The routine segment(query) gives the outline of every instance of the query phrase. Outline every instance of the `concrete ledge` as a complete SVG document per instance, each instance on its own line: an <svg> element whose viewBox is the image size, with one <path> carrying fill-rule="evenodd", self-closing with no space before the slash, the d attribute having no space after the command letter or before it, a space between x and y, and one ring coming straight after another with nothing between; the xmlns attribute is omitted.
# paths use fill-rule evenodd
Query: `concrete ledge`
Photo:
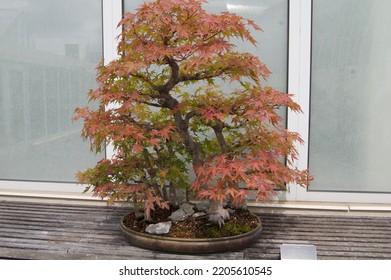
<svg viewBox="0 0 391 280"><path fill-rule="evenodd" d="M391 212L391 205L381 205L371 204L369 205L350 205L349 208L350 211L363 211L368 212L366 211L373 212Z"/></svg>
<svg viewBox="0 0 391 280"><path fill-rule="evenodd" d="M304 210L318 210L339 211L349 212L349 207L348 205L338 204L322 203L302 202L278 202L264 203L250 202L246 204L250 207L259 207L265 209L281 209Z"/></svg>
<svg viewBox="0 0 391 280"><path fill-rule="evenodd" d="M269 203L262 203L251 201L246 204L254 213L282 213L299 214L303 213L310 214L328 214L332 215L373 216L391 216L391 204L377 204L337 203L315 202L300 202L278 201L273 201ZM87 205L106 205L107 201L96 197L93 197L91 193L85 193L87 194L71 192L69 193L53 192L23 191L13 190L0 190L0 200L56 203ZM129 203L119 202L114 205L130 205Z"/></svg>
<svg viewBox="0 0 391 280"><path fill-rule="evenodd" d="M66 204L70 204L107 205L106 201L96 197L93 197L92 194L72 193L66 193L44 192L25 191L9 190L0 190L0 200L9 201L17 201L36 202L57 203Z"/></svg>
<svg viewBox="0 0 391 280"><path fill-rule="evenodd" d="M352 216L376 216L391 217L391 204L371 204L339 203L306 202L285 202L260 203L252 202L247 204L252 211L256 213L276 213L295 214L318 215L325 214L335 216L333 215Z"/></svg>

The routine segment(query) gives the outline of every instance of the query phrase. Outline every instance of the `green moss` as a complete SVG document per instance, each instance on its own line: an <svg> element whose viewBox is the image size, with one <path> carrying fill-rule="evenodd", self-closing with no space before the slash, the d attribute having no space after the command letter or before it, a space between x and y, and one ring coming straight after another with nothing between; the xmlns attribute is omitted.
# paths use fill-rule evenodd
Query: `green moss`
<svg viewBox="0 0 391 280"><path fill-rule="evenodd" d="M218 238L222 237L233 236L243 234L248 232L251 231L251 227L244 223L240 223L228 222L220 228L216 226L209 226L204 228L203 231L203 235L210 238Z"/></svg>
<svg viewBox="0 0 391 280"><path fill-rule="evenodd" d="M218 238L222 236L221 233L220 229L219 228L215 226L212 226L210 227L205 230L205 234L211 238Z"/></svg>
<svg viewBox="0 0 391 280"><path fill-rule="evenodd" d="M245 224L238 224L232 223L228 223L223 227L222 231L225 232L230 235L238 235L243 234L250 231L251 229L249 225Z"/></svg>

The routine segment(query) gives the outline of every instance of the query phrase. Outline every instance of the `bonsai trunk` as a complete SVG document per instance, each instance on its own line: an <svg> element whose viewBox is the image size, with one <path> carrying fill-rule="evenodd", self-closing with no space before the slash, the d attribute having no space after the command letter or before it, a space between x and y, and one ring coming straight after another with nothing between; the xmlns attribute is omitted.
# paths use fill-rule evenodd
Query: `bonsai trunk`
<svg viewBox="0 0 391 280"><path fill-rule="evenodd" d="M223 225L224 225L225 221L229 220L230 217L228 212L223 206L223 202L221 201L216 201L210 200L210 205L208 210L209 220L210 221L216 224L220 227Z"/></svg>
<svg viewBox="0 0 391 280"><path fill-rule="evenodd" d="M188 122L183 119L182 115L178 112L174 114L176 126L178 129L181 136L184 141L186 147L192 157L192 163L194 167L198 165L201 165L205 162L202 158L202 152L201 147L198 143L194 141L188 130ZM210 200L210 205L208 211L210 221L216 224L220 227L230 218L228 211L224 209L222 201L216 201ZM219 143L224 145L225 141L221 134L218 133ZM223 151L228 147L226 145L221 147Z"/></svg>
<svg viewBox="0 0 391 280"><path fill-rule="evenodd" d="M189 122L192 117L198 113L194 111L189 112L184 119L181 113L177 108L179 101L170 95L170 91L179 81L179 67L175 60L166 57L167 62L171 69L171 76L169 81L164 86L156 86L153 88L159 92L160 102L161 105L173 111L175 125L180 135L184 142L185 146L192 158L192 163L194 167L205 164L202 156L202 149L199 143L194 140L189 131ZM208 210L209 218L210 221L219 225L219 226L223 225L225 221L229 219L229 215L228 211L224 209L222 201L216 201L210 200L210 206ZM221 150L223 153L227 152L229 148L222 133L224 127L224 123L216 119L216 125L212 126L220 146Z"/></svg>
<svg viewBox="0 0 391 280"><path fill-rule="evenodd" d="M164 186L163 191L163 196L164 200L169 201L171 205L175 205L177 202L177 195L175 185L170 182L171 183L167 186Z"/></svg>

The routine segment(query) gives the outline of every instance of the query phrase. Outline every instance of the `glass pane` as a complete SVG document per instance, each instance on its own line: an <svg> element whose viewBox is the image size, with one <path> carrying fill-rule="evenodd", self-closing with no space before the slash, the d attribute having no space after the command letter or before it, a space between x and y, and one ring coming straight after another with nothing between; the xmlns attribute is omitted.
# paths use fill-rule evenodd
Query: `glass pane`
<svg viewBox="0 0 391 280"><path fill-rule="evenodd" d="M272 73L269 79L265 84L269 85L279 90L283 91L287 91L287 72L288 18L288 0L261 0L257 1L251 0L210 0L203 8L212 13L218 13L225 11L235 13L249 19L253 19L256 23L262 27L263 32L257 32L253 34L259 44L257 49L249 43L237 42L240 51L245 51L250 52L258 56L266 65ZM125 11L134 11L138 6L144 2L149 2L151 1L131 0L125 0L124 5ZM286 114L283 110L281 114Z"/></svg>
<svg viewBox="0 0 391 280"><path fill-rule="evenodd" d="M71 123L75 107L86 105L88 89L95 87L95 67L102 58L102 20L101 1L91 0L69 0L65 1L41 0L0 0L0 179L9 180L71 182L75 181L75 173L95 164L98 158L89 152L88 143L84 143L80 137L82 123Z"/></svg>
<svg viewBox="0 0 391 280"><path fill-rule="evenodd" d="M309 190L372 192L391 192L391 147L390 143L391 135L390 106L391 100L391 18L389 12L391 8L391 1L385 0L334 0L330 1L314 0L313 5L311 107L309 168L316 178Z"/></svg>

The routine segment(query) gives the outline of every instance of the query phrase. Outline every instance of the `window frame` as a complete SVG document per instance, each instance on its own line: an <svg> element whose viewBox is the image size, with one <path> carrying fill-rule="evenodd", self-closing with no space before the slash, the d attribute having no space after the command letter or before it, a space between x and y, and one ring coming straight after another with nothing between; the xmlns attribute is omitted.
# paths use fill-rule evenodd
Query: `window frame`
<svg viewBox="0 0 391 280"><path fill-rule="evenodd" d="M92 199L91 194L82 194L83 186L75 182L36 181L32 180L6 180L0 180L0 195L43 197L61 198L80 199ZM105 0L101 0L102 14L101 13L102 29L102 34L103 38L102 43L103 51L102 55L106 64L116 57L117 53L116 49L117 45L117 37L120 33L120 31L117 27L118 22L122 19L122 1ZM110 158L114 154L114 150L110 145L106 149L106 157Z"/></svg>
<svg viewBox="0 0 391 280"><path fill-rule="evenodd" d="M309 141L311 66L312 1L313 0L288 0L288 67L287 74L288 92L294 94L293 98L301 107L304 113L298 114L288 111L287 118L287 129L300 133L305 143L297 146L299 158L294 167L301 169L308 169ZM38 197L77 198L87 199L92 198L90 194L82 195L80 191L84 188L76 183L37 182L29 181L14 181L0 180L0 195L26 195ZM304 188L297 185L290 185L287 192L278 192L276 199L283 201L304 202L341 202L346 203L350 202L369 203L391 203L391 194L367 193L308 191ZM116 24L121 20L123 12L123 1L101 0L102 6L103 57L106 64L117 57L117 36L121 33ZM106 148L106 158L111 158L115 152L114 147L109 144ZM56 190L49 192L41 191L43 190Z"/></svg>
<svg viewBox="0 0 391 280"><path fill-rule="evenodd" d="M309 144L311 104L310 100L311 92L311 59L312 21L313 14L312 5L312 0L289 0L289 53L288 58L289 62L288 71L288 92L294 94L293 99L301 106L303 113L299 114L288 112L288 129L299 133L302 137L305 143L297 146L299 154L299 158L295 166L299 169L308 169L309 165ZM293 184L289 186L289 191L286 195L286 201L304 201L356 203L391 203L391 194L387 193L367 193L336 191L308 191L306 188Z"/></svg>

